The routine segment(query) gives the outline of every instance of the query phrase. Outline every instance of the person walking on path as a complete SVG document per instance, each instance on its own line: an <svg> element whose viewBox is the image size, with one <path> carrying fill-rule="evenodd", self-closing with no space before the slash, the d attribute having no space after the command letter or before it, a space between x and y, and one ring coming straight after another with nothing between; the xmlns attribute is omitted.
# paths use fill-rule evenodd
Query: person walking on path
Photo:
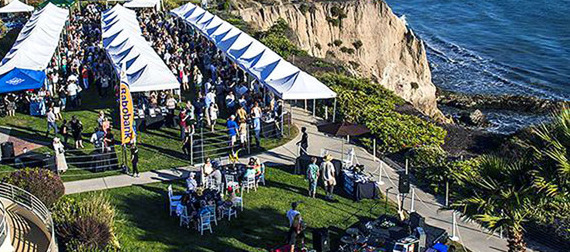
<svg viewBox="0 0 570 252"><path fill-rule="evenodd" d="M53 113L53 108L50 107L47 114L46 113L47 122L47 126L46 137L49 137L50 129L53 128L55 136L57 136L58 132L58 127L56 123L56 117L54 111Z"/></svg>
<svg viewBox="0 0 570 252"><path fill-rule="evenodd" d="M317 160L316 157L312 157L311 160L311 165L310 163L307 169L307 178L309 182L309 197L315 198L316 194L317 185L319 174L319 166L316 165Z"/></svg>
<svg viewBox="0 0 570 252"><path fill-rule="evenodd" d="M328 200L333 200L333 198L334 188L336 184L335 173L335 168L331 161L333 159L331 155L327 154L324 159L323 163L321 165L320 169L321 169L323 173L323 177L326 193L327 193L326 198Z"/></svg>
<svg viewBox="0 0 570 252"><path fill-rule="evenodd" d="M307 151L308 145L308 135L306 131L307 130L306 127L302 127L301 129L302 135L301 139L298 143L297 141L297 145L300 145L300 156L304 156L308 155Z"/></svg>
<svg viewBox="0 0 570 252"><path fill-rule="evenodd" d="M138 149L135 144L132 144L131 149L131 156L132 172L133 177L138 177L140 176L138 168L138 163L139 159L138 154Z"/></svg>

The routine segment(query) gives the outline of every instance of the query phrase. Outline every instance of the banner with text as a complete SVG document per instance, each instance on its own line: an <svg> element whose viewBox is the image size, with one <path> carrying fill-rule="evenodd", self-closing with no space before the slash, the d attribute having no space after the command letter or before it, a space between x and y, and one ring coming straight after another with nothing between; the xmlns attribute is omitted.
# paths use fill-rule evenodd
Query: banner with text
<svg viewBox="0 0 570 252"><path fill-rule="evenodd" d="M133 102L126 74L126 69L124 64L121 71L120 84L120 99L119 103L120 109L121 136L121 143L126 144L131 143L135 139L136 135L134 123L134 113Z"/></svg>

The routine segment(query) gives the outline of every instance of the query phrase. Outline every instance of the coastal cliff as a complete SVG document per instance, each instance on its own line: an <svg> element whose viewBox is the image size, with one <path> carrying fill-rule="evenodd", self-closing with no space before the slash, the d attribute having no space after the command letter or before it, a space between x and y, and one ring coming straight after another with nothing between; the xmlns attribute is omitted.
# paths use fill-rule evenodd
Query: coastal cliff
<svg viewBox="0 0 570 252"><path fill-rule="evenodd" d="M420 111L437 119L445 118L437 107L436 94L436 88L431 80L431 74L424 45L406 25L404 20L398 18L384 1L355 0L351 1L292 3L275 2L271 4L262 4L255 2L242 3L235 12L254 27L265 30L272 26L279 18L284 19L294 32L294 42L302 49L306 51L312 56L327 59L342 64L353 74L370 78L409 102Z"/></svg>

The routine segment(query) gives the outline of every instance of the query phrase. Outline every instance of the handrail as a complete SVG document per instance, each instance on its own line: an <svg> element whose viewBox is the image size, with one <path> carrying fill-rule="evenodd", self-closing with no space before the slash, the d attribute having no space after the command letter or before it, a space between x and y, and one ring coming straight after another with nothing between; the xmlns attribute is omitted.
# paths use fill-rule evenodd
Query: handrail
<svg viewBox="0 0 570 252"><path fill-rule="evenodd" d="M2 215L2 219L0 221L0 244L4 244L5 240L6 239L8 234L7 223L7 212L6 212L4 204L0 201L0 214Z"/></svg>
<svg viewBox="0 0 570 252"><path fill-rule="evenodd" d="M25 190L11 184L1 182L0 185L0 197L6 198L33 212L45 225L47 229L51 231L51 238L47 252L50 252L53 244L55 243L55 237L54 226L52 218L51 213L48 209L43 202L42 202L36 197Z"/></svg>

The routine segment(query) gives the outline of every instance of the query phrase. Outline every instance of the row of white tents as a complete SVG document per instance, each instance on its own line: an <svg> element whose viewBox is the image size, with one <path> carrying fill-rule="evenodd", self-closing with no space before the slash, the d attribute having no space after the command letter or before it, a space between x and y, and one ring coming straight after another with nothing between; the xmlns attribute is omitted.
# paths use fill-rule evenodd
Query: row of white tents
<svg viewBox="0 0 570 252"><path fill-rule="evenodd" d="M229 58L284 100L307 99L327 99L336 97L336 93L331 90L325 85L314 77L301 70L284 59L269 48L236 27L198 6L188 3L170 12L182 19L188 24L192 26L216 45L218 49L225 53Z"/></svg>
<svg viewBox="0 0 570 252"><path fill-rule="evenodd" d="M29 89L33 89L41 87L46 77L45 70L58 46L61 32L68 18L68 10L61 8L49 3L42 9L35 11L20 32L15 42L10 50L3 59L0 65L0 93L11 92Z"/></svg>
<svg viewBox="0 0 570 252"><path fill-rule="evenodd" d="M102 29L103 45L111 62L113 63L116 73L120 73L124 63L126 69L126 73L131 92L141 92L155 90L161 90L176 89L180 88L180 84L177 79L163 61L152 48L142 35L142 32L135 12L118 4L112 8L102 13Z"/></svg>

